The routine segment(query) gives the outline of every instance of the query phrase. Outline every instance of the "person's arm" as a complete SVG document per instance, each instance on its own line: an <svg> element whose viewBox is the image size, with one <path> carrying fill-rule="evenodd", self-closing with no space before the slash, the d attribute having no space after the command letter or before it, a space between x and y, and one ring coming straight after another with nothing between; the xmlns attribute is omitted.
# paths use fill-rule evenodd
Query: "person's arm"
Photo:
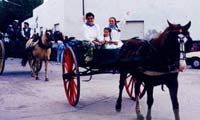
<svg viewBox="0 0 200 120"><path fill-rule="evenodd" d="M119 23L118 24L119 29L120 29L125 25L127 20L130 15L130 11L127 11L129 12L125 12L127 13L121 18Z"/></svg>
<svg viewBox="0 0 200 120"><path fill-rule="evenodd" d="M101 41L99 40L101 39L100 32L100 26L96 24L95 23L96 29L97 34L96 32L97 36L97 40Z"/></svg>
<svg viewBox="0 0 200 120"><path fill-rule="evenodd" d="M108 43L116 45L118 45L118 41L116 41L110 40Z"/></svg>
<svg viewBox="0 0 200 120"><path fill-rule="evenodd" d="M101 38L101 43L103 44L107 44L109 41L106 40L104 36Z"/></svg>

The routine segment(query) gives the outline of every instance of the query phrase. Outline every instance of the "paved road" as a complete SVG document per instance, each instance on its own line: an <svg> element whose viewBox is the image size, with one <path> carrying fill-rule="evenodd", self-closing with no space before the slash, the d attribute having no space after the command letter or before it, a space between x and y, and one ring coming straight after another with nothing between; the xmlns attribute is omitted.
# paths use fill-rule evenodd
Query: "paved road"
<svg viewBox="0 0 200 120"><path fill-rule="evenodd" d="M50 62L49 69L49 75L50 81L45 83L44 78L44 67L39 75L41 80L36 80L30 76L29 68L28 66L24 67L20 67L20 59L15 59L9 58L6 63L4 74L0 78L0 120L136 120L136 116L134 110L135 102L131 101L124 91L123 98L123 104L121 113L117 113L114 108L118 92L118 83L119 75L106 74L102 75L95 75L91 82L81 82L81 92L80 101L76 108L71 107L66 99L64 91L63 84L61 77L61 65L56 65L55 62ZM200 70L188 69L179 75L179 94L180 110L181 120L199 120L200 108L200 92ZM154 103L152 113L153 120L173 120L173 115L170 98L166 87L165 86L166 92L162 92L160 87L156 87L154 90ZM146 96L141 101L142 112L146 114Z"/></svg>

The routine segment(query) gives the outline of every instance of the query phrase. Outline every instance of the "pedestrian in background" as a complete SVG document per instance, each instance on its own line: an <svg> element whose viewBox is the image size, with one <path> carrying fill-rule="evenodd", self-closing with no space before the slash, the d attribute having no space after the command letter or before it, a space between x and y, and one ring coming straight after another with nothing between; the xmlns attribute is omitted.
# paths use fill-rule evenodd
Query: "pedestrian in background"
<svg viewBox="0 0 200 120"><path fill-rule="evenodd" d="M62 55L65 48L63 41L64 41L64 37L62 33L59 31L57 34L57 45L58 43L57 52L57 64L61 64L62 60Z"/></svg>
<svg viewBox="0 0 200 120"><path fill-rule="evenodd" d="M29 28L29 23L28 22L24 22L24 26L22 30L22 35L25 39L27 42L30 38L31 34L31 28Z"/></svg>

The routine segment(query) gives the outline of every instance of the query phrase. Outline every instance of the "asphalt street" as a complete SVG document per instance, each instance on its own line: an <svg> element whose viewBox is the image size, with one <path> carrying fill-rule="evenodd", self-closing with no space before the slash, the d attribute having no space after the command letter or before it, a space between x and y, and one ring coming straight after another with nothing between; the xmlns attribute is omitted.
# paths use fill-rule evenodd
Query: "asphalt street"
<svg viewBox="0 0 200 120"><path fill-rule="evenodd" d="M54 62L50 62L48 72L50 81L45 83L44 78L44 66L39 74L40 80L36 80L31 77L30 72L29 66L23 67L20 64L20 59L7 58L5 68L3 75L0 76L0 120L136 120L136 116L134 108L136 103L130 99L124 90L123 98L122 111L119 113L115 111L115 103L117 98L118 92L118 88L119 74L108 74L94 75L91 81L87 82L81 81L81 87L80 100L77 106L75 107L70 106L66 98L62 80L61 75L62 77L61 65L58 65ZM179 91L178 95L180 108L180 112L181 120L199 120L200 112L200 92L200 70L192 69L190 67L179 75ZM171 102L167 88L166 86L164 93L159 86L154 88L154 102L152 110L152 120L174 120ZM142 113L146 114L147 109L146 102L146 96L141 99L141 107ZM81 78L86 79L87 77Z"/></svg>

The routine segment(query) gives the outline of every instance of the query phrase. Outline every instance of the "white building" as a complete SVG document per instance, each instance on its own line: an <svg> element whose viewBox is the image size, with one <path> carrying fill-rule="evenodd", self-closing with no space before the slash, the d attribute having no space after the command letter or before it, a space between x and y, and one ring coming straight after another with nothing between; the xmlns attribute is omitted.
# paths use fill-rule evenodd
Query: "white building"
<svg viewBox="0 0 200 120"><path fill-rule="evenodd" d="M27 20L30 24L31 29L32 28L37 28L37 32L41 32L39 31L48 28L46 29L51 29L63 31L64 35L71 36L73 36L79 39L83 38L82 37L82 33L83 15L83 2L80 0L49 0L37 8L33 11L33 17ZM131 11L127 8L128 9L123 9L119 8L120 3L117 3L116 0L84 0L84 9L85 13L89 12L93 12L95 15L95 23L99 24L102 32L104 27L108 26L108 21L109 17L113 16L117 18L117 20L125 19L124 18L124 17L128 11ZM127 20L127 24L123 25L122 30L122 39L125 39L133 37L138 37L143 38L144 34L144 21L140 20L133 19L129 18L132 16L129 16ZM132 0L123 0L129 2Z"/></svg>
<svg viewBox="0 0 200 120"><path fill-rule="evenodd" d="M93 12L95 15L95 22L99 24L102 31L105 26L109 25L108 24L108 18L112 16L116 17L119 21L126 13L126 12L130 11L131 15L129 16L127 24L122 28L122 39L126 39L130 37L138 36L142 38L147 31L154 29L158 31L163 31L167 26L167 19L173 23L179 23L183 25L190 21L193 23L190 29L191 35L193 39L200 39L199 33L200 23L198 19L200 18L200 14L198 14L194 11L199 11L200 7L198 6L200 1L196 0L191 0L189 3L188 0L129 0L49 0L34 10L34 17L27 20L30 24L32 28L37 28L37 30L44 28L49 28L58 29L68 36L74 36L81 39L81 29L83 22L82 23L83 9L83 1L84 1L84 9L85 13L89 12Z"/></svg>

